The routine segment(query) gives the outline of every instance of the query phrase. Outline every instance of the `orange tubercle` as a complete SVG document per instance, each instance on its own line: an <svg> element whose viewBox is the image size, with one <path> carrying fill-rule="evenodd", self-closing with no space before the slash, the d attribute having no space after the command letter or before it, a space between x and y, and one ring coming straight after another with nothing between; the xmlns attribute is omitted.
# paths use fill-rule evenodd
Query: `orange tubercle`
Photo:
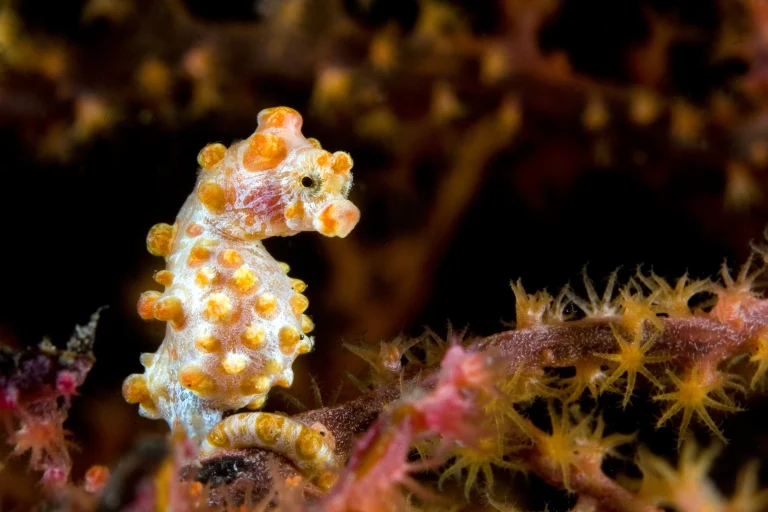
<svg viewBox="0 0 768 512"><path fill-rule="evenodd" d="M256 313L265 318L270 319L276 315L278 306L275 296L269 293L265 293L257 298L254 307Z"/></svg>
<svg viewBox="0 0 768 512"><path fill-rule="evenodd" d="M333 166L332 164L333 171L337 174L348 174L353 166L353 162L351 157L348 153L339 151L333 154Z"/></svg>
<svg viewBox="0 0 768 512"><path fill-rule="evenodd" d="M218 293L210 296L207 301L206 306L203 312L203 317L207 320L213 322L225 322L232 318L233 308L230 300L228 296L222 293Z"/></svg>
<svg viewBox="0 0 768 512"><path fill-rule="evenodd" d="M166 258L170 255L175 233L175 227L164 223L160 223L153 226L148 233L146 242L148 252L153 255Z"/></svg>
<svg viewBox="0 0 768 512"><path fill-rule="evenodd" d="M358 221L360 214L358 209L350 202L345 200L343 201L338 201L328 204L320 213L315 220L314 224L316 229L322 234L328 236L335 236L343 238L354 228Z"/></svg>
<svg viewBox="0 0 768 512"><path fill-rule="evenodd" d="M295 315L297 319L300 319L302 314L308 309L309 303L307 297L301 294L294 294L289 300L293 314Z"/></svg>
<svg viewBox="0 0 768 512"><path fill-rule="evenodd" d="M259 284L258 279L253 270L248 267L243 265L234 272L231 279L232 286L239 292L244 294L253 291Z"/></svg>
<svg viewBox="0 0 768 512"><path fill-rule="evenodd" d="M179 371L179 382L185 387L198 394L204 395L213 393L216 388L216 384L214 380L203 372L201 369L193 365L187 365Z"/></svg>
<svg viewBox="0 0 768 512"><path fill-rule="evenodd" d="M302 117L297 111L289 107L280 106L280 107L269 108L261 111L258 116L258 124L259 130L264 130L272 128L279 129L288 128L296 131L300 130L302 123Z"/></svg>
<svg viewBox="0 0 768 512"><path fill-rule="evenodd" d="M151 397L147 387L145 377L139 374L132 374L123 381L122 392L124 398L128 403L133 404L149 401Z"/></svg>
<svg viewBox="0 0 768 512"><path fill-rule="evenodd" d="M213 214L220 214L224 212L226 204L226 195L224 189L217 183L213 181L206 181L201 184L198 189L197 196L200 201L209 212Z"/></svg>
<svg viewBox="0 0 768 512"><path fill-rule="evenodd" d="M153 277L157 283L167 287L172 285L174 277L173 273L167 270L162 270L155 273Z"/></svg>
<svg viewBox="0 0 768 512"><path fill-rule="evenodd" d="M223 144L216 143L206 145L199 153L197 160L199 165L205 170L209 170L218 164L225 156L227 149Z"/></svg>
<svg viewBox="0 0 768 512"><path fill-rule="evenodd" d="M172 296L167 296L158 299L154 304L153 308L153 312L155 319L163 321L169 321L174 327L179 328L183 325L184 319L183 307L179 298Z"/></svg>
<svg viewBox="0 0 768 512"><path fill-rule="evenodd" d="M230 249L222 251L219 255L218 260L223 266L233 268L242 265L243 259L241 255L237 251Z"/></svg>
<svg viewBox="0 0 768 512"><path fill-rule="evenodd" d="M216 338L212 336L200 336L195 341L195 346L202 351L209 353L218 351L221 347L220 341Z"/></svg>
<svg viewBox="0 0 768 512"><path fill-rule="evenodd" d="M241 335L241 340L244 346L252 350L257 350L262 349L266 341L266 334L263 328L260 326L251 324L245 329Z"/></svg>
<svg viewBox="0 0 768 512"><path fill-rule="evenodd" d="M262 375L258 375L245 381L241 389L246 393L251 394L263 394L267 392L271 384L270 379L267 377Z"/></svg>
<svg viewBox="0 0 768 512"><path fill-rule="evenodd" d="M298 293L302 293L306 290L307 286L305 282L299 279L293 278L291 278L291 286L294 291Z"/></svg>
<svg viewBox="0 0 768 512"><path fill-rule="evenodd" d="M314 328L314 323L310 317L305 314L301 316L301 324L302 332L306 334L310 333Z"/></svg>
<svg viewBox="0 0 768 512"><path fill-rule="evenodd" d="M325 167L329 165L331 161L332 157L332 155L327 151L323 150L317 158L316 161L316 165L319 167Z"/></svg>
<svg viewBox="0 0 768 512"><path fill-rule="evenodd" d="M295 202L287 206L284 213L285 218L291 220L289 219L301 218L304 214L304 210L302 202Z"/></svg>
<svg viewBox="0 0 768 512"><path fill-rule="evenodd" d="M188 266L193 267L198 266L206 261L210 258L210 251L207 247L200 245L195 245L191 250L187 262Z"/></svg>
<svg viewBox="0 0 768 512"><path fill-rule="evenodd" d="M186 233L188 236L193 238L199 236L203 233L203 228L200 224L194 223L190 223L186 229Z"/></svg>
<svg viewBox="0 0 768 512"><path fill-rule="evenodd" d="M154 311L154 306L156 302L161 296L160 292L152 290L144 292L141 294L137 304L137 309L141 318L145 320L151 320L155 318Z"/></svg>
<svg viewBox="0 0 768 512"><path fill-rule="evenodd" d="M241 373L245 370L248 365L248 357L241 354L234 353L230 353L225 355L221 362L221 366L227 374L234 375Z"/></svg>
<svg viewBox="0 0 768 512"><path fill-rule="evenodd" d="M291 326L284 326L279 331L278 335L281 351L285 354L292 355L302 335L297 329Z"/></svg>
<svg viewBox="0 0 768 512"><path fill-rule="evenodd" d="M284 139L274 134L256 133L249 139L248 144L243 154L243 165L247 171L256 172L271 169L277 166L287 156L287 148Z"/></svg>

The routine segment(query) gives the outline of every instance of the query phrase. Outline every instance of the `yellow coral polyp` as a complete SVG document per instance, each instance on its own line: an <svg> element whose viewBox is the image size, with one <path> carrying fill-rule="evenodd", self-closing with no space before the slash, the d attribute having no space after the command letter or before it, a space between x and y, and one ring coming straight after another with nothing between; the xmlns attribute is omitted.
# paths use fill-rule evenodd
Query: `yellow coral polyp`
<svg viewBox="0 0 768 512"><path fill-rule="evenodd" d="M257 324L251 324L242 332L241 339L243 345L252 350L257 350L262 349L266 341L266 334L264 328Z"/></svg>
<svg viewBox="0 0 768 512"><path fill-rule="evenodd" d="M493 489L494 479L493 467L511 470L518 470L522 467L504 459L505 454L500 445L499 440L494 436L478 439L473 446L457 446L447 455L453 459L441 473L438 482L438 487L441 488L446 480L452 477L464 478L464 496L469 499L471 491L478 479L482 475L485 490ZM513 452L513 447L508 450Z"/></svg>
<svg viewBox="0 0 768 512"><path fill-rule="evenodd" d="M628 290L624 289L621 292L621 298L619 303L621 308L620 324L630 333L641 332L644 328L646 322L650 323L655 330L660 331L664 328L662 320L657 315L651 303L651 299L643 296L642 294L630 294Z"/></svg>
<svg viewBox="0 0 768 512"><path fill-rule="evenodd" d="M522 285L521 279L516 282L511 282L510 285L515 296L515 305L516 315L515 328L520 329L533 328L544 324L544 318L550 306L553 302L553 298L546 292L537 292L531 295L527 294Z"/></svg>
<svg viewBox="0 0 768 512"><path fill-rule="evenodd" d="M269 378L262 375L258 375L245 381L242 387L243 391L249 394L262 394L266 393L269 389L271 382Z"/></svg>
<svg viewBox="0 0 768 512"><path fill-rule="evenodd" d="M204 266L196 271L195 276L195 283L201 287L205 287L211 285L215 280L217 275L216 270L208 266Z"/></svg>
<svg viewBox="0 0 768 512"><path fill-rule="evenodd" d="M219 263L223 266L233 268L241 266L243 262L243 258L238 251L231 249L226 249L219 254L218 259Z"/></svg>
<svg viewBox="0 0 768 512"><path fill-rule="evenodd" d="M582 272L582 278L585 290L587 294L587 300L585 300L573 292L572 290L566 289L566 294L571 301L582 310L586 317L593 319L604 319L619 316L620 310L619 301L613 296L617 278L617 272L612 272L605 286L602 297L598 294L591 279L588 276L585 268Z"/></svg>
<svg viewBox="0 0 768 512"><path fill-rule="evenodd" d="M708 479L707 474L720 450L715 444L701 451L693 441L687 441L682 448L676 468L665 460L652 454L645 447L639 450L638 465L643 475L642 486L637 495L642 499L658 506L664 505L686 510L694 510L702 512L714 512L727 510L725 502ZM743 510L756 510L751 508Z"/></svg>
<svg viewBox="0 0 768 512"><path fill-rule="evenodd" d="M577 422L571 421L571 414L565 404L560 414L556 410L551 400L548 405L548 410L551 423L551 434L536 429L534 436L534 444L549 461L560 468L564 486L567 490L572 491L571 482L572 467L588 474L600 473L600 467L603 460L606 456L617 456L616 447L630 442L635 436L628 434L615 433L608 436L603 436L605 424L601 417L594 418L592 414L580 416L577 413Z"/></svg>
<svg viewBox="0 0 768 512"><path fill-rule="evenodd" d="M673 287L664 279L653 273L647 276L638 271L636 276L650 291L648 298L656 313L662 313L671 318L686 318L692 315L689 303L695 295L708 291L713 291L714 287L713 282L706 280L690 280L686 274L679 278Z"/></svg>
<svg viewBox="0 0 768 512"><path fill-rule="evenodd" d="M757 332L751 340L753 351L752 355L750 357L750 363L757 364L757 368L750 382L751 388L754 389L759 382L764 376L768 370L768 328L764 327Z"/></svg>
<svg viewBox="0 0 768 512"><path fill-rule="evenodd" d="M597 398L604 382L608 377L602 367L604 363L598 359L594 358L585 358L574 365L575 372L574 376L562 379L561 384L563 384L563 400L566 402L571 402L580 398L584 391L588 389L592 397Z"/></svg>
<svg viewBox="0 0 768 512"><path fill-rule="evenodd" d="M638 372L659 388L663 387L653 374L646 369L645 365L669 361L668 357L647 355L658 337L659 332L651 332L644 344L644 330L635 331L631 342L627 341L619 331L617 327L611 324L611 328L615 339L619 347L619 352L614 354L604 353L594 353L595 356L612 362L617 363L613 372L605 381L602 386L602 390L606 389L620 377L627 373L627 383L622 404L625 409L630 400Z"/></svg>
<svg viewBox="0 0 768 512"><path fill-rule="evenodd" d="M718 437L724 442L728 442L723 434L715 424L706 408L715 409L728 412L736 412L742 409L733 405L731 400L724 392L726 388L740 388L739 384L734 384L729 378L708 364L697 364L690 369L682 380L673 371L667 370L668 377L676 387L676 391L657 395L652 399L672 402L658 421L656 427L660 427L680 411L683 410L683 418L680 428L678 446L681 445L693 414L696 413L701 421ZM725 403L717 401L710 397L711 393L718 394Z"/></svg>
<svg viewBox="0 0 768 512"><path fill-rule="evenodd" d="M302 314L306 311L309 305L309 301L305 295L299 294L295 294L289 299L292 311L294 315L297 319L300 319Z"/></svg>
<svg viewBox="0 0 768 512"><path fill-rule="evenodd" d="M571 464L575 461L577 448L576 438L585 433L578 429L574 429L568 417L568 412L564 411L559 415L550 401L548 408L552 429L551 433L539 431L534 435L534 442L537 449L549 460L560 469L564 487L569 491L573 490L570 483L571 471Z"/></svg>

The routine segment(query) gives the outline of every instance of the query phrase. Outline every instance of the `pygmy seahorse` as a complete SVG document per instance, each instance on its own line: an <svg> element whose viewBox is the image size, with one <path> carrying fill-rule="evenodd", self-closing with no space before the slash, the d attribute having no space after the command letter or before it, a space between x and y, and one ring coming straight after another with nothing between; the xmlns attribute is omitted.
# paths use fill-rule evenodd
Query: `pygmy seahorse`
<svg viewBox="0 0 768 512"><path fill-rule="evenodd" d="M141 318L167 321L166 336L156 353L140 356L146 373L130 375L122 385L126 401L140 404L140 414L151 419L164 418L172 428L178 424L209 451L215 447L242 447L244 439L259 445L259 428L271 428L264 438L277 435L272 427L279 424L290 439L295 437L300 458L316 440L315 430L266 413L231 416L216 429L226 411L261 408L272 386L290 387L293 379L292 364L296 357L313 349L312 320L304 313L308 306L304 281L287 277L288 266L273 259L260 241L268 237L293 235L302 231L317 231L327 236L345 237L359 221L359 209L347 199L352 183L352 158L345 152L328 153L315 139L306 139L301 132L302 118L294 109L279 107L260 111L257 130L247 139L227 147L218 143L206 145L197 156L201 169L195 188L183 206L174 224L156 224L146 237L149 253L166 258L167 268L155 274L155 280L166 288L164 292L147 291L137 301ZM230 428L237 417L241 420L236 430Z"/></svg>

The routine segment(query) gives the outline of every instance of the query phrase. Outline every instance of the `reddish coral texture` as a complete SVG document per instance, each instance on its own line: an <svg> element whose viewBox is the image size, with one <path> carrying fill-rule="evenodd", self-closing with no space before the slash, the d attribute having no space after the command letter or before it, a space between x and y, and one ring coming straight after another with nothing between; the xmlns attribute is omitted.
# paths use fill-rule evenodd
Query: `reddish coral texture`
<svg viewBox="0 0 768 512"><path fill-rule="evenodd" d="M41 484L46 488L56 488L66 486L69 479L72 462L69 450L73 445L62 423L66 420L72 397L77 395L77 389L84 381L94 362L92 347L99 315L98 311L92 317L90 323L82 327L78 326L65 349L58 349L47 339L34 348L18 351L2 348L0 382L0 407L8 442L12 447L12 456L28 457L30 470L41 474Z"/></svg>

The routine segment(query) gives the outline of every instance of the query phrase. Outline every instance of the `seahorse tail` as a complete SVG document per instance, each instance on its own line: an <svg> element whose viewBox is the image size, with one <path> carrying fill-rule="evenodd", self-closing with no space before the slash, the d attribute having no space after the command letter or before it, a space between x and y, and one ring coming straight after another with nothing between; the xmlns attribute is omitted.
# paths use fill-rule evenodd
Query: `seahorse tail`
<svg viewBox="0 0 768 512"><path fill-rule="evenodd" d="M263 448L282 455L289 459L303 474L310 476L315 484L323 488L329 488L335 479L333 469L338 465L334 451L335 442L331 433L321 424L308 426L279 414L259 412L237 414L227 417L212 428L201 447L200 457L208 457L221 450L249 448Z"/></svg>

